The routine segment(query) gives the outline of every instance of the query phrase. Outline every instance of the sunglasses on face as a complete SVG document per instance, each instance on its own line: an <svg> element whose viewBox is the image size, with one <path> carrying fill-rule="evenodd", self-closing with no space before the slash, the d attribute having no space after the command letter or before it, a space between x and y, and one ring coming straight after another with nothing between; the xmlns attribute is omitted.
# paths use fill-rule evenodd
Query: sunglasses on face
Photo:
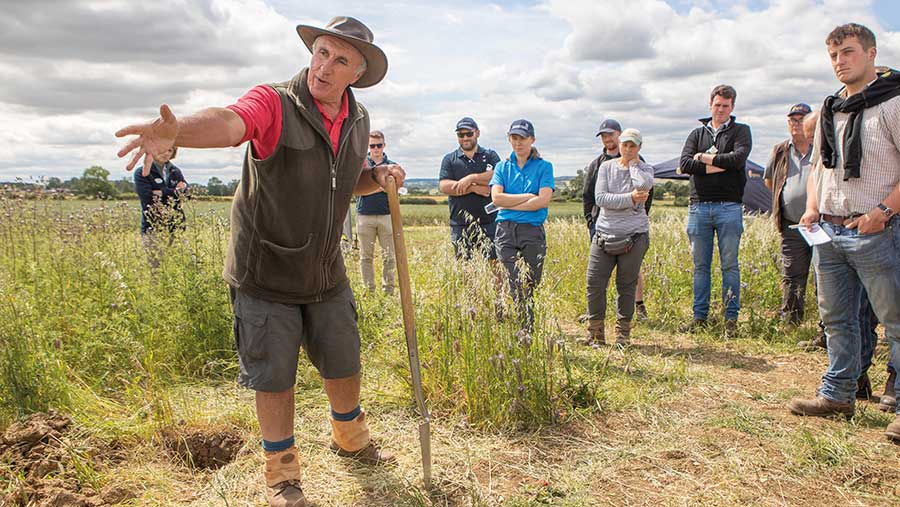
<svg viewBox="0 0 900 507"><path fill-rule="evenodd" d="M466 132L457 132L457 137L461 139L464 138L469 138L474 136L474 132L472 131L468 131Z"/></svg>
<svg viewBox="0 0 900 507"><path fill-rule="evenodd" d="M374 144L369 144L369 148L372 149L379 149L384 147L384 143L376 143Z"/></svg>

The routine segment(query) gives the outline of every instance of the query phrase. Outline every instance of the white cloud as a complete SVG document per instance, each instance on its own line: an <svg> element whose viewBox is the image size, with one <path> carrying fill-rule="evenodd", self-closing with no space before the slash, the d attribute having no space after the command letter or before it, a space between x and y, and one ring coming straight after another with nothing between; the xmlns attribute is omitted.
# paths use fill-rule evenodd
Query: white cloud
<svg viewBox="0 0 900 507"><path fill-rule="evenodd" d="M801 100L817 107L825 95L838 88L824 50L824 36L850 14L877 31L880 63L900 67L900 33L883 30L868 0L777 0L757 8L757 2L714 0L694 4L689 9L659 0L541 0L534 2L469 3L464 10L452 9L445 3L391 0L378 9L360 0L326 3L279 0L162 0L148 3L33 0L29 2L7 2L0 23L0 139L0 180L23 175L71 176L94 164L104 165L118 178L125 163L114 156L122 142L111 135L118 127L153 117L161 101L170 103L178 116L212 105L227 105L255 84L287 80L309 62L309 56L293 29L297 23L324 25L334 14L353 13L368 24L391 60L388 76L379 86L357 92L372 114L372 126L386 131L389 156L402 163L413 177L436 177L441 157L457 145L452 129L460 116L473 115L482 127L482 143L505 155L510 151L504 135L511 121L524 116L535 123L539 147L560 174L573 174L600 150L594 134L601 120L610 116L644 131L646 158L655 162L676 156L698 117L707 114L708 93L715 84L728 83L738 88L737 116L753 126L755 161L764 162L772 145L785 135L784 115L790 105ZM214 175L226 180L238 177L244 149L181 150L177 162L194 182Z"/></svg>

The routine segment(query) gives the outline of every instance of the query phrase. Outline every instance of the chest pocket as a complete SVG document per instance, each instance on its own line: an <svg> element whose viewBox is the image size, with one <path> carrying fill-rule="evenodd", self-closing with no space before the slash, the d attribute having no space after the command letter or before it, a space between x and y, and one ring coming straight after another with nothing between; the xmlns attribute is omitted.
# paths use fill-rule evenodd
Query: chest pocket
<svg viewBox="0 0 900 507"><path fill-rule="evenodd" d="M311 149L315 144L316 137L320 135L312 126L305 122L297 121L286 121L283 127L282 138L281 142L284 147L289 149L302 151Z"/></svg>

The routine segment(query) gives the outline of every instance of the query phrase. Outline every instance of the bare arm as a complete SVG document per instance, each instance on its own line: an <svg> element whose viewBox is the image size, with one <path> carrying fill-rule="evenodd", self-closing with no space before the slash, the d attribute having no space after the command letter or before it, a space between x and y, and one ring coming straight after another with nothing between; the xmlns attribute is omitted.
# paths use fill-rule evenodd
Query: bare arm
<svg viewBox="0 0 900 507"><path fill-rule="evenodd" d="M552 197L553 191L550 187L544 187L539 190L539 195L530 198L522 204L510 207L508 209L520 211L534 211L547 208ZM534 195L532 194L519 194L522 195Z"/></svg>
<svg viewBox="0 0 900 507"><path fill-rule="evenodd" d="M491 187L491 197L494 205L500 208L512 209L517 206L526 202L530 199L536 197L535 194L510 194L504 193L504 186L496 184Z"/></svg>
<svg viewBox="0 0 900 507"><path fill-rule="evenodd" d="M405 172L399 164L387 164L364 169L361 173L353 192L356 195L368 195L386 189L387 185L387 175L394 176L397 188L402 187L405 179Z"/></svg>
<svg viewBox="0 0 900 507"><path fill-rule="evenodd" d="M457 188L457 180L447 179L441 179L439 182L439 190L443 193L447 195L453 196L457 196L462 195Z"/></svg>
<svg viewBox="0 0 900 507"><path fill-rule="evenodd" d="M819 212L816 191L816 184L815 179L818 175L818 166L810 174L807 181L807 188L806 209L799 223L809 228L819 221Z"/></svg>
<svg viewBox="0 0 900 507"><path fill-rule="evenodd" d="M116 137L135 135L118 153L119 158L134 153L125 169L132 170L138 161L143 158L144 170L148 171L155 156L174 146L180 146L194 148L205 148L233 146L239 143L245 132L244 122L237 113L225 108L208 108L182 119L177 119L168 106L164 104L160 107L160 116L149 122L127 126L116 132Z"/></svg>

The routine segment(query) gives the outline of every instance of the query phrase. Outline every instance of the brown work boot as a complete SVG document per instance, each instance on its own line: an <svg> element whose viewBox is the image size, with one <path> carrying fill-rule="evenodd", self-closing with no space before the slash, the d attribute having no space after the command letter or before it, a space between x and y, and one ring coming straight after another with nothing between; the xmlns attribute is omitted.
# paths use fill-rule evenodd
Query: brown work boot
<svg viewBox="0 0 900 507"><path fill-rule="evenodd" d="M897 373L895 369L891 368L889 371L889 375L885 387L884 392L881 396L878 408L883 411L888 412L895 412L897 402L895 390L895 382L897 377Z"/></svg>
<svg viewBox="0 0 900 507"><path fill-rule="evenodd" d="M616 336L616 345L620 347L626 347L630 345L631 321L626 319L617 319L615 328Z"/></svg>
<svg viewBox="0 0 900 507"><path fill-rule="evenodd" d="M635 304L635 313L637 320L641 322L645 322L649 320L649 317L647 309L643 301L642 301Z"/></svg>
<svg viewBox="0 0 900 507"><path fill-rule="evenodd" d="M724 339L735 339L738 335L738 325L737 320L729 319L724 321Z"/></svg>
<svg viewBox="0 0 900 507"><path fill-rule="evenodd" d="M894 421L888 425L885 432L885 436L899 444L900 442L900 415L897 415Z"/></svg>
<svg viewBox="0 0 900 507"><path fill-rule="evenodd" d="M867 373L858 378L858 389L855 396L856 400L871 400L873 394L871 381Z"/></svg>
<svg viewBox="0 0 900 507"><path fill-rule="evenodd" d="M701 319L693 319L691 323L681 326L679 330L684 333L694 333L702 330L706 328L708 324L707 320Z"/></svg>
<svg viewBox="0 0 900 507"><path fill-rule="evenodd" d="M797 343L797 347L809 352L814 351L818 349L827 349L827 340L824 331L820 331L813 339L809 340L804 340Z"/></svg>
<svg viewBox="0 0 900 507"><path fill-rule="evenodd" d="M269 507L305 507L306 503L300 484L300 472L299 457L297 448L293 446L285 451L271 452L265 452L264 476L267 487L267 499Z"/></svg>
<svg viewBox="0 0 900 507"><path fill-rule="evenodd" d="M359 416L351 421L337 421L331 418L332 430L332 438L331 449L340 456L354 459L362 463L372 465L394 463L396 460L392 453L384 450L371 441L369 429L365 420L365 412L361 411Z"/></svg>
<svg viewBox="0 0 900 507"><path fill-rule="evenodd" d="M849 418L854 415L855 405L853 402L847 403L840 403L832 401L818 395L813 399L793 398L788 405L789 410L795 415L821 417L843 416Z"/></svg>
<svg viewBox="0 0 900 507"><path fill-rule="evenodd" d="M579 340L579 343L596 348L606 345L605 338L605 329L603 320L588 320L588 334L583 338Z"/></svg>

